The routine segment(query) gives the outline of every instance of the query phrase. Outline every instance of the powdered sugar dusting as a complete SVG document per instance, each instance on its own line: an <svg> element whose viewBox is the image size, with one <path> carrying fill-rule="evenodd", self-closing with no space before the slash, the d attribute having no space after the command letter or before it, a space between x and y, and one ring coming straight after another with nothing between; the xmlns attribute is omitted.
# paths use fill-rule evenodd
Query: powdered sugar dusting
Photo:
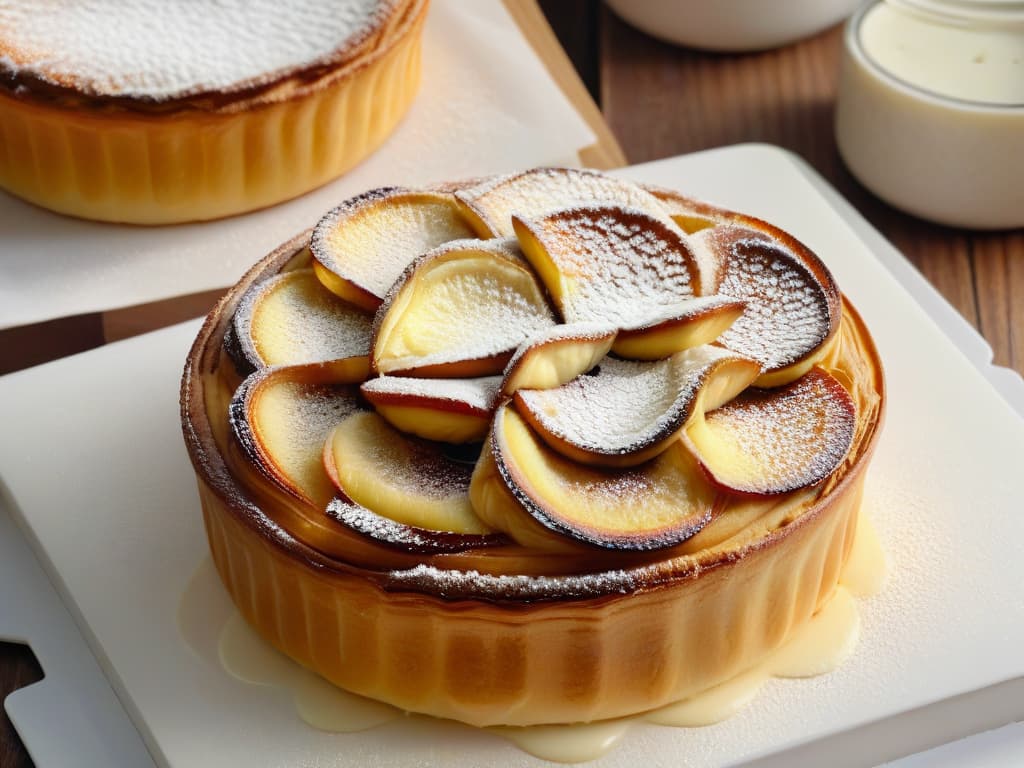
<svg viewBox="0 0 1024 768"><path fill-rule="evenodd" d="M414 588L436 593L446 598L477 597L494 600L504 598L518 600L579 599L617 593L629 594L643 581L648 569L614 570L598 573L554 577L521 575L496 575L481 573L475 570L454 571L421 564L410 569L390 571L386 586L391 589L403 589Z"/></svg>
<svg viewBox="0 0 1024 768"><path fill-rule="evenodd" d="M325 503L330 496L330 484L321 462L323 444L331 429L358 409L355 387L344 385L323 385L294 380L286 368L264 370L254 374L242 384L235 396L245 398L241 403L233 403L229 411L233 429L244 445L260 454L264 461L277 468L298 489L312 499Z"/></svg>
<svg viewBox="0 0 1024 768"><path fill-rule="evenodd" d="M377 474L391 488L400 490L412 501L423 497L440 500L467 496L473 466L450 459L443 452L439 444L401 434L375 414L366 414L360 421L359 428L366 431L357 442L363 466L378 467ZM339 462L344 459L335 455Z"/></svg>
<svg viewBox="0 0 1024 768"><path fill-rule="evenodd" d="M323 385L292 381L284 381L268 389L259 397L261 413L258 417L262 429L266 428L271 409L281 409L271 417L289 425L293 443L316 446L315 454L319 457L324 442L329 432L348 415L358 410L354 387L346 385Z"/></svg>
<svg viewBox="0 0 1024 768"><path fill-rule="evenodd" d="M667 226L639 210L613 206L565 208L538 219L523 220L560 273L562 284L560 308L566 322L601 321L624 324L636 319L638 309L647 312L654 306L674 305L694 295L697 278L697 266L682 234L673 226Z"/></svg>
<svg viewBox="0 0 1024 768"><path fill-rule="evenodd" d="M355 503L336 497L327 505L326 514L346 526L377 541L410 552L429 553L456 552L475 547L486 546L505 540L500 537L491 535L465 535L425 529L391 520Z"/></svg>
<svg viewBox="0 0 1024 768"><path fill-rule="evenodd" d="M845 457L853 439L856 426L856 409L849 395L839 382L822 370L815 368L787 387L777 390L748 390L723 407L706 415L707 428L721 447L718 454L731 456L730 467L742 467L747 480L746 490L770 493L788 491L815 483L830 474Z"/></svg>
<svg viewBox="0 0 1024 768"><path fill-rule="evenodd" d="M399 188L381 188L352 198L325 215L316 226L311 241L311 248L317 260L330 271L355 284L379 298L383 297L408 266L420 255L450 241L475 237L474 233L459 212L450 194L412 191Z"/></svg>
<svg viewBox="0 0 1024 768"><path fill-rule="evenodd" d="M638 308L633 318L621 324L620 329L626 331L635 331L648 329L669 321L678 320L695 319L704 315L736 304L738 300L729 296L719 294L709 296L693 297L674 304L659 305L649 309L645 307Z"/></svg>
<svg viewBox="0 0 1024 768"><path fill-rule="evenodd" d="M690 416L698 394L715 362L734 355L717 347L703 346L678 353L667 359L653 362L639 362L606 358L592 375L583 375L558 388L546 390L520 390L516 402L526 409L545 431L582 449L595 454L618 455L634 453L674 434Z"/></svg>
<svg viewBox="0 0 1024 768"><path fill-rule="evenodd" d="M220 0L216 2L190 2L155 0L0 0L0 65L60 84L71 84L89 94L116 96L135 96L162 99L215 90L226 91L273 80L323 60L337 57L369 36L395 4L395 0L291 0L285 5L275 0Z"/></svg>
<svg viewBox="0 0 1024 768"><path fill-rule="evenodd" d="M824 287L798 258L773 241L766 240L762 234L736 227L721 227L709 243L718 249L723 265L720 292L748 301L746 311L720 338L721 343L730 349L759 361L767 371L784 367L799 360L821 345L833 329L829 298Z"/></svg>
<svg viewBox="0 0 1024 768"><path fill-rule="evenodd" d="M511 221L512 213L529 220L575 204L615 203L640 209L665 222L669 220L662 205L653 195L634 183L589 170L565 168L539 168L520 173L489 179L456 195L476 212L491 228L497 236L509 237L514 234Z"/></svg>
<svg viewBox="0 0 1024 768"><path fill-rule="evenodd" d="M554 325L555 320L545 297L528 266L512 247L513 241L457 241L427 254L413 268L408 281L400 290L415 292L415 298L404 304L397 300L391 306L404 313L390 326L390 310L383 320L374 353L380 371L399 371L458 361L484 359L512 351L530 334Z"/></svg>
<svg viewBox="0 0 1024 768"><path fill-rule="evenodd" d="M237 311L236 333L248 333L251 345L264 365L305 364L369 355L372 319L368 313L339 299L322 286L311 268L283 273L268 280L242 302Z"/></svg>
<svg viewBox="0 0 1024 768"><path fill-rule="evenodd" d="M506 371L512 370L526 354L533 350L566 341L598 341L616 333L616 326L607 323L591 322L580 322L559 324L542 329L529 335L519 346L506 367Z"/></svg>
<svg viewBox="0 0 1024 768"><path fill-rule="evenodd" d="M492 411L503 377L497 376L469 379L434 379L394 376L373 378L362 385L363 392L373 394L406 395L428 400L443 402L462 403L479 412L488 413Z"/></svg>
<svg viewBox="0 0 1024 768"><path fill-rule="evenodd" d="M399 545L409 550L426 549L430 547L430 539L421 533L417 527L401 524L381 516L359 505L334 499L328 507L327 511L328 515L357 531L377 540Z"/></svg>

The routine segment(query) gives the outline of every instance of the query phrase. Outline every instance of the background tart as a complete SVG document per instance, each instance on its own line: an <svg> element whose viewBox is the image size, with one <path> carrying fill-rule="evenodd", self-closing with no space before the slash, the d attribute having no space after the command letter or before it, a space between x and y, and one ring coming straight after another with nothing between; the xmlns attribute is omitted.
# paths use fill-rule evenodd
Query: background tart
<svg viewBox="0 0 1024 768"><path fill-rule="evenodd" d="M880 362L868 331L849 302L839 299L835 331L816 363L812 376L844 391L843 407L852 412L847 449L831 473L793 491L732 493L716 484L684 530L659 528L657 546L634 546L616 531L589 529L574 539L560 530L587 527L563 516L554 522L529 511L547 499L510 468L501 434L485 443L468 490L472 508L496 511L487 526L506 533L465 533L456 545L402 546L425 539L421 526L379 525L358 506L376 504L375 499L346 500L344 490L326 513L278 485L233 441L227 409L243 378L223 345L239 303L255 286L282 272L308 269L312 259L306 232L264 259L228 293L207 320L190 353L183 378L182 405L186 441L196 469L205 522L217 569L242 614L267 641L339 686L406 709L483 726L579 722L628 715L687 698L747 670L780 645L831 596L854 539L865 473L881 423L884 389ZM646 473L642 465L587 472ZM495 410L500 418L517 404L508 398ZM787 396L764 389L763 400ZM714 468L714 456L706 452L702 460ZM548 455L539 442L533 454Z"/></svg>
<svg viewBox="0 0 1024 768"><path fill-rule="evenodd" d="M127 4L104 0L81 5L72 12L52 0L3 0L0 4L0 145L0 188L51 210L91 219L144 224L159 224L218 218L271 205L307 192L341 175L381 144L410 105L419 83L420 37L428 0L304 0L284 6L271 0L195 5L149 1Z"/></svg>

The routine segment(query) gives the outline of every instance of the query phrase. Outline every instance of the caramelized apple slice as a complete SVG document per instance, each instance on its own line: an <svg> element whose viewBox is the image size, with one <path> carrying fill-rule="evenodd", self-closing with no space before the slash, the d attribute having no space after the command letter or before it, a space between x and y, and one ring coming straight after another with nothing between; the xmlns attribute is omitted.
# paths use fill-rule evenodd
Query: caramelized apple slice
<svg viewBox="0 0 1024 768"><path fill-rule="evenodd" d="M703 229L688 237L688 242L698 264L702 278L702 288L706 294L718 294L722 289L722 282L725 270L725 263L728 259L728 251L721 247L721 227L712 227ZM760 239L770 244L770 239L767 235L747 229L748 236L753 240Z"/></svg>
<svg viewBox="0 0 1024 768"><path fill-rule="evenodd" d="M449 554L477 548L486 547L507 543L507 539L499 534L466 534L426 529L391 520L344 498L336 497L327 506L327 515L342 525L381 544L407 552L422 554Z"/></svg>
<svg viewBox="0 0 1024 768"><path fill-rule="evenodd" d="M712 409L729 400L748 386L761 371L756 363L717 347L701 346L656 362L637 362L606 358L592 375L584 375L558 388L546 390L519 390L514 397L516 409L547 444L567 458L590 465L620 467L640 464L665 450L698 409Z"/></svg>
<svg viewBox="0 0 1024 768"><path fill-rule="evenodd" d="M519 346L505 370L500 392L502 397L510 396L519 389L548 389L559 386L592 369L609 352L617 332L615 327L597 323L559 324L534 334Z"/></svg>
<svg viewBox="0 0 1024 768"><path fill-rule="evenodd" d="M523 338L556 322L539 283L513 241L461 241L443 246L418 258L393 287L376 315L371 364L378 373L424 377L468 378L500 374Z"/></svg>
<svg viewBox="0 0 1024 768"><path fill-rule="evenodd" d="M647 187L648 192L654 196L677 225L689 235L707 228L734 221L736 214L732 211L681 194L675 191L658 187Z"/></svg>
<svg viewBox="0 0 1024 768"><path fill-rule="evenodd" d="M363 310L339 299L321 285L311 269L299 269L274 276L250 289L239 303L232 320L231 341L226 343L228 351L241 372L246 373L261 367L315 363L360 357L368 359L371 330L371 316Z"/></svg>
<svg viewBox="0 0 1024 768"><path fill-rule="evenodd" d="M750 389L725 406L695 419L685 430L684 439L715 483L727 490L750 495L770 495L788 492L817 483L829 475L842 462L853 440L856 421L856 409L852 398L837 380L820 368L814 368L801 378L781 389L768 390Z"/></svg>
<svg viewBox="0 0 1024 768"><path fill-rule="evenodd" d="M390 187L374 190L348 200L325 215L313 230L310 247L315 260L314 267L320 280L332 291L343 298L370 311L376 310L387 291L408 265L419 255L451 240L473 237L474 233L451 194Z"/></svg>
<svg viewBox="0 0 1024 768"><path fill-rule="evenodd" d="M525 219L541 217L555 210L576 204L617 203L644 211L653 216L666 219L663 207L655 197L635 183L588 170L565 168L537 168L520 173L489 179L475 186L456 192L456 197L463 205L464 211L480 237L511 237L514 233L511 218L513 213Z"/></svg>
<svg viewBox="0 0 1024 768"><path fill-rule="evenodd" d="M585 467L569 460L548 448L513 409L505 404L496 413L492 436L492 453L498 472L520 503L522 513L506 507L499 509L486 505L478 510L492 525L499 526L513 539L537 543L532 527L536 523L561 536L598 547L622 550L653 550L677 544L693 535L710 520L716 495L689 454L677 440L652 461L630 469L612 470ZM492 520L488 513L497 512Z"/></svg>
<svg viewBox="0 0 1024 768"><path fill-rule="evenodd" d="M485 441L472 476L469 493L474 510L494 530L507 533L514 532L512 537L517 544L533 549L566 554L595 554L592 546L565 536L559 531L552 530L530 515L501 475L494 457L494 441L492 437Z"/></svg>
<svg viewBox="0 0 1024 768"><path fill-rule="evenodd" d="M363 412L353 414L339 424L329 436L329 447L324 450L324 463L334 462L332 476L348 499L394 521L421 528L464 534L483 534L491 531L474 513L467 494L473 465L447 457L440 444L404 436L375 413Z"/></svg>
<svg viewBox="0 0 1024 768"><path fill-rule="evenodd" d="M566 322L604 322L620 325L643 319L643 315L662 307L673 306L694 295L699 278L697 265L682 233L669 222L665 223L638 210L609 205L558 210L534 219L513 218L513 225L524 254L544 283Z"/></svg>
<svg viewBox="0 0 1024 768"><path fill-rule="evenodd" d="M648 187L649 191L659 200L677 226L691 236L689 242L697 260L702 278L700 295L709 295L718 292L721 279L721 258L710 245L715 237L710 230L724 225L741 227L759 233L767 240L775 240L784 244L794 241L792 236L774 225L755 217L687 197L672 190Z"/></svg>
<svg viewBox="0 0 1024 768"><path fill-rule="evenodd" d="M759 231L771 238L786 241L793 237L773 224L748 214L728 209L683 195L675 191L662 188L647 186L646 188L659 202L673 221L687 234L694 234L709 228L724 225L735 225Z"/></svg>
<svg viewBox="0 0 1024 768"><path fill-rule="evenodd" d="M760 362L765 370L755 384L764 387L779 386L799 378L825 355L828 343L838 330L841 313L841 299L831 274L811 251L794 239L784 243L767 239L762 233L739 227L728 226L708 230L710 241L722 257L721 292L747 301L747 309L718 340L723 346Z"/></svg>
<svg viewBox="0 0 1024 768"><path fill-rule="evenodd" d="M720 295L690 298L676 306L659 307L647 316L625 325L621 328L612 348L615 353L625 358L637 360L655 360L665 358L677 352L712 342L716 339L742 315L746 305L743 301Z"/></svg>
<svg viewBox="0 0 1024 768"><path fill-rule="evenodd" d="M356 384L361 378L363 364L356 360L348 377L340 367L328 373L316 366L263 369L251 375L240 385L229 406L230 423L239 444L255 466L267 477L290 494L322 509L335 494L330 480L324 471L322 460L323 443L333 428L346 417L358 409Z"/></svg>
<svg viewBox="0 0 1024 768"><path fill-rule="evenodd" d="M431 440L453 443L462 443L481 440L486 436L501 382L501 377L490 377L474 379L428 379L388 376L373 379L363 384L361 390L364 396L385 419L401 431Z"/></svg>

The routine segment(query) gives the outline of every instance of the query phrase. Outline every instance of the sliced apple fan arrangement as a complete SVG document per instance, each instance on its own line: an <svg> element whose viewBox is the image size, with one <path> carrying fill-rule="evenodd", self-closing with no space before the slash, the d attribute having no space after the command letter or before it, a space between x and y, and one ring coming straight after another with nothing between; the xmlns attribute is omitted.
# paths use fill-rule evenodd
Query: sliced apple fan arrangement
<svg viewBox="0 0 1024 768"><path fill-rule="evenodd" d="M323 217L311 236L312 267L288 269L250 289L236 311L225 346L245 378L230 404L231 425L238 441L264 474L292 495L366 535L407 550L439 554L510 541L550 550L582 547L645 551L679 544L701 529L730 496L780 494L820 482L840 465L853 439L856 407L841 383L817 365L840 325L841 297L827 269L803 244L760 220L585 170L541 169L467 185L428 190L382 189L351 199Z"/></svg>

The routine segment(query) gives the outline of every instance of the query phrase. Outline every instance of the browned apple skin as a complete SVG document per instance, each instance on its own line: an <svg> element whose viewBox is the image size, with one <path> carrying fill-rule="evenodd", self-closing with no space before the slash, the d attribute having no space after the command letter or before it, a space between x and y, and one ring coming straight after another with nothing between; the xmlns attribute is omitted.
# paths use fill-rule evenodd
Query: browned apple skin
<svg viewBox="0 0 1024 768"><path fill-rule="evenodd" d="M260 387L275 379L286 379L302 383L330 385L344 391L349 390L354 402L359 398L358 379L350 377L348 384L338 380L335 369L322 363L284 368L265 368L251 374L239 385L228 406L228 418L234 438L244 454L265 477L292 496L306 503L313 503L311 499L275 466L266 459L251 425L251 415L252 397ZM361 361L357 361L353 369L357 372L363 367Z"/></svg>
<svg viewBox="0 0 1024 768"><path fill-rule="evenodd" d="M477 378L501 374L514 355L515 346L492 355L480 358L425 365L388 371L386 375L399 376L411 376L425 378ZM422 256L411 263L386 294L375 313L371 329L370 352L369 360L370 370L373 375L381 375L375 360L374 351L377 347L379 337L384 320L391 305L406 284L413 276L422 259ZM554 317L554 311L548 307Z"/></svg>
<svg viewBox="0 0 1024 768"><path fill-rule="evenodd" d="M486 417L491 412L465 402L457 400L442 399L406 393L388 392L376 392L361 390L361 394L365 400L375 407L392 405L413 408L423 408L442 412L470 416Z"/></svg>
<svg viewBox="0 0 1024 768"><path fill-rule="evenodd" d="M721 401L715 404L708 404L703 393L695 392L692 400L685 402L678 400L662 416L658 431L647 434L643 440L636 442L626 450L613 450L607 446L585 446L563 436L545 426L540 415L529 403L527 397L521 391L517 391L512 398L516 411L545 443L559 454L582 465L615 469L621 469L641 464L653 458L666 449L667 445L676 438L699 410L716 407ZM760 367L755 361L737 357L707 366L701 376L701 383L697 389L703 389L722 371L735 371L740 383L729 391L736 392L749 386L760 372ZM683 356L693 351L684 351Z"/></svg>
<svg viewBox="0 0 1024 768"><path fill-rule="evenodd" d="M477 535L431 530L391 520L349 500L342 493L328 504L326 511L328 517L349 529L378 543L400 551L426 555L452 554L480 548L508 545L510 540L498 533Z"/></svg>
<svg viewBox="0 0 1024 768"><path fill-rule="evenodd" d="M746 403L755 403L785 398L808 377L812 377L825 388L844 413L849 432L842 435L842 450L832 449L829 463L820 466L816 471L777 485L757 488L731 483L724 478L724 472L709 461L700 448L685 432L681 439L695 457L707 477L719 490L734 495L749 498L767 498L793 492L822 482L840 467L853 441L857 410L855 403L843 385L821 368L815 367L809 373L785 386L771 389L751 388L742 393L724 408L743 408Z"/></svg>
<svg viewBox="0 0 1024 768"><path fill-rule="evenodd" d="M338 217L365 215L365 209L378 205L388 205L396 197L400 199L419 198L441 195L451 195L452 191L441 187L418 189L391 186L370 190L347 200L324 215L311 231L309 245L313 258L313 266L318 276L326 287L351 303L372 313L381 305L383 297L361 284L365 277L343 276L337 269L336 260L329 243L332 229L338 226ZM461 212L462 208L452 196L451 203L453 212ZM465 235L470 233L470 222L464 221Z"/></svg>
<svg viewBox="0 0 1024 768"><path fill-rule="evenodd" d="M730 269L735 261L747 258L740 249L766 249L793 261L793 269L799 272L805 270L810 282L818 285L828 324L822 328L814 346L780 364L766 368L755 385L767 388L783 386L799 378L823 357L838 331L842 313L842 297L831 274L818 257L807 247L784 231L765 225L772 231L766 232L746 226L728 224L707 231L720 260L719 281L723 291L755 303L755 293L744 295L745 282L726 284L732 276ZM717 343L741 354L753 354L741 345L731 346L728 337L720 339ZM729 331L733 331L743 323L742 316ZM741 217L745 220L758 221L749 217Z"/></svg>
<svg viewBox="0 0 1024 768"><path fill-rule="evenodd" d="M523 490L528 481L504 457L505 448L500 426L495 426L490 437L490 448L499 474L514 497L530 515L545 528L566 538L571 542L619 552L651 551L667 548L686 540L701 530L712 517L715 505L710 503L704 508L676 521L671 527L632 534L613 533L603 529L569 521L555 511L542 506ZM503 409L511 406L507 405L498 410L495 421L501 418ZM700 471L694 466L695 474L700 475Z"/></svg>

